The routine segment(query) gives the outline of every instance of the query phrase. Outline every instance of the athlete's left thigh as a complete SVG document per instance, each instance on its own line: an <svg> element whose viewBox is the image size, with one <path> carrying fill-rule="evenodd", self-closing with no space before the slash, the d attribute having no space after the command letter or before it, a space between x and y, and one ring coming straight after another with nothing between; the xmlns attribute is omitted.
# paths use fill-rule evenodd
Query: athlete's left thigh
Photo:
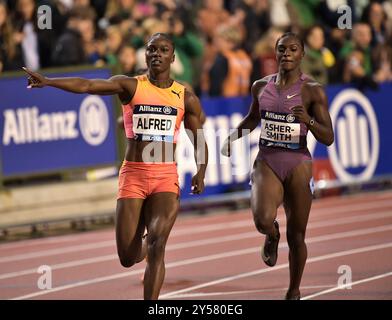
<svg viewBox="0 0 392 320"><path fill-rule="evenodd" d="M300 232L305 232L306 227L310 211L313 196L312 163L311 161L304 161L296 167L293 170L290 175L286 180L284 184L284 206L287 218L287 228L289 232L291 228Z"/></svg>
<svg viewBox="0 0 392 320"><path fill-rule="evenodd" d="M145 205L143 209L145 219L145 223L147 228L147 239L148 243L152 243L158 241L162 241L165 243L173 226L176 219L179 207L179 197L176 193L170 192L160 192L152 195L147 198Z"/></svg>

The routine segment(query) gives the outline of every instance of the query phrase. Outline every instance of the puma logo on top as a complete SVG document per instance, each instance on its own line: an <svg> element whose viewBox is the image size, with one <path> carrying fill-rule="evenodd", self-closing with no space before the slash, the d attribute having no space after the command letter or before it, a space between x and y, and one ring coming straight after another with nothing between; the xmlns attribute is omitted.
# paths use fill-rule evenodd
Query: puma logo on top
<svg viewBox="0 0 392 320"><path fill-rule="evenodd" d="M177 95L180 100L180 95L181 91L177 92L173 90L171 90L171 92Z"/></svg>

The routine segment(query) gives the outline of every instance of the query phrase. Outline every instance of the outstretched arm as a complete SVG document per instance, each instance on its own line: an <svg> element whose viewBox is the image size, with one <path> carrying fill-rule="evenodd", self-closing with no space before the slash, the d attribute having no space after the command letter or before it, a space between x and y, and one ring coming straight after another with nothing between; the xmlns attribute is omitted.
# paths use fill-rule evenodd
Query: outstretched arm
<svg viewBox="0 0 392 320"><path fill-rule="evenodd" d="M252 100L249 112L237 127L235 131L226 139L222 148L222 154L226 156L230 156L230 147L231 143L245 135L248 134L255 129L260 122L261 118L259 108L258 95L261 89L261 88L265 86L266 82L262 79L254 82L251 89Z"/></svg>
<svg viewBox="0 0 392 320"><path fill-rule="evenodd" d="M50 86L74 93L83 93L103 95L108 95L119 94L122 101L123 100L131 100L126 98L132 98L134 92L136 88L136 79L123 76L114 76L109 79L87 79L76 77L53 78L49 78L25 68L22 69L28 74L28 88L41 88L45 86Z"/></svg>
<svg viewBox="0 0 392 320"><path fill-rule="evenodd" d="M204 189L204 179L208 161L208 150L203 131L200 119L202 111L201 105L199 99L192 93L186 90L185 93L185 109L184 122L185 128L190 139L194 147L195 159L197 167L197 171L196 175L192 179L192 192L195 194L200 194Z"/></svg>

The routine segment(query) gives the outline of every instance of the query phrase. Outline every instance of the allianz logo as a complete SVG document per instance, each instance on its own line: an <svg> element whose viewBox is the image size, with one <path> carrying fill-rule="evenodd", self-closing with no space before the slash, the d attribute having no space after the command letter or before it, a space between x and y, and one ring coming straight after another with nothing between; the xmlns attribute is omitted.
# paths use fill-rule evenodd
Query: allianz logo
<svg viewBox="0 0 392 320"><path fill-rule="evenodd" d="M344 182L361 181L370 179L373 175L377 165L379 156L379 132L377 120L373 107L367 97L357 90L353 89L347 89L340 92L334 99L331 105L330 113L332 122L335 130L335 142L328 150L331 163L339 179ZM362 109L363 113L357 112Z"/></svg>
<svg viewBox="0 0 392 320"><path fill-rule="evenodd" d="M79 109L79 114L77 111L71 110L60 112L44 113L40 113L37 106L13 109L7 109L3 111L3 123L2 142L4 146L8 146L12 144L19 145L42 142L77 139L81 135L88 144L95 146L99 145L106 139L109 128L109 118L106 105L102 99L97 96L88 96L82 102Z"/></svg>
<svg viewBox="0 0 392 320"><path fill-rule="evenodd" d="M79 136L79 132L76 127L77 115L75 111L48 113L39 114L39 111L37 107L33 107L29 108L9 109L3 111L4 118L3 143L5 146L9 145L13 142L15 144L22 144L49 141L70 139L74 139Z"/></svg>
<svg viewBox="0 0 392 320"><path fill-rule="evenodd" d="M352 167L354 168L362 166L367 166L370 160L370 144L368 131L369 127L366 116L357 114L357 110L355 105L347 104L343 111L345 117L339 117L337 121L336 128L338 136L340 161L343 167L347 168Z"/></svg>

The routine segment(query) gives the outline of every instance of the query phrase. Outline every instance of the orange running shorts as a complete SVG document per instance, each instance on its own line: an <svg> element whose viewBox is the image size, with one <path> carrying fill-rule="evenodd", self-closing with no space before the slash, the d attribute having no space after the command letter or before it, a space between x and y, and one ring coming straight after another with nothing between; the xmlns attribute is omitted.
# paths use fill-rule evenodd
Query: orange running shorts
<svg viewBox="0 0 392 320"><path fill-rule="evenodd" d="M132 162L124 160L119 172L118 193L117 199L126 198L138 198L145 199L150 195L161 192L172 192L179 195L180 193L176 163L154 163Z"/></svg>

